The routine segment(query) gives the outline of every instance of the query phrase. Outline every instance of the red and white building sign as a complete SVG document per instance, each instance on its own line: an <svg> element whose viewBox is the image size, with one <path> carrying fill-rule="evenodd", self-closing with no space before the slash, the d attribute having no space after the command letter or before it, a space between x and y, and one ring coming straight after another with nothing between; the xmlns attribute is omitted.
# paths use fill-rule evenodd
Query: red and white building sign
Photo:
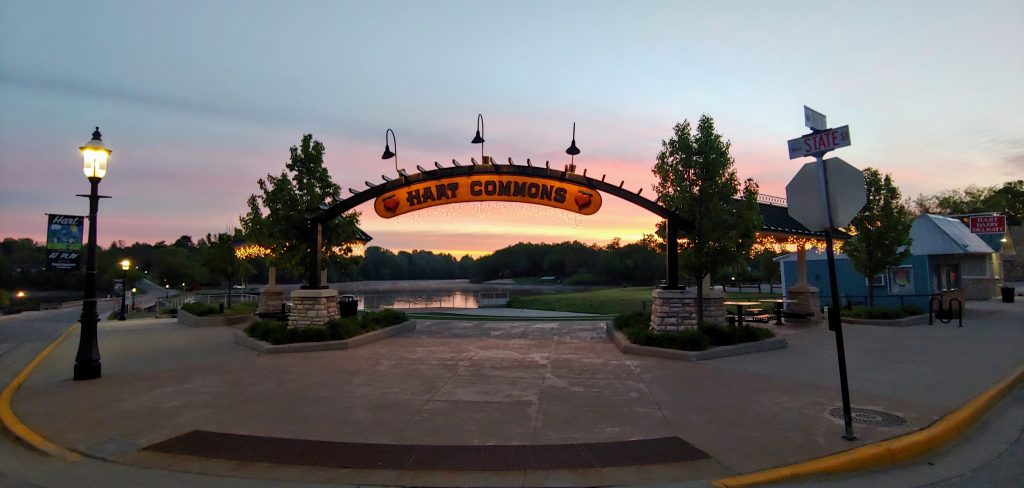
<svg viewBox="0 0 1024 488"><path fill-rule="evenodd" d="M1005 216L999 215L992 215L990 216L974 216L970 217L970 228L971 232L976 234L985 233L1004 233L1006 229Z"/></svg>

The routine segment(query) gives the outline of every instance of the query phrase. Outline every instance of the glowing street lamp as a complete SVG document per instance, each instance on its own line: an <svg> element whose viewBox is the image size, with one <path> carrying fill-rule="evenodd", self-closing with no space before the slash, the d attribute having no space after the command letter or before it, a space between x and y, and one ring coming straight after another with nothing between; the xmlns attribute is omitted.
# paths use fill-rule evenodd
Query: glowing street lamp
<svg viewBox="0 0 1024 488"><path fill-rule="evenodd" d="M111 152L103 143L97 126L91 140L79 148L84 160L83 172L90 183L90 193L86 195L76 195L89 198L89 240L87 246L86 271L82 312L79 321L82 329L74 369L74 380L86 380L99 378L101 374L101 366L97 335L97 326L99 319L96 300L96 279L97 275L96 262L97 218L99 200L106 197L98 195L98 183L106 175L108 159Z"/></svg>
<svg viewBox="0 0 1024 488"><path fill-rule="evenodd" d="M126 305L127 285L128 271L130 270L131 264L130 259L125 259L120 262L121 269L124 271L124 277L121 288L122 300L119 319L121 321L126 320Z"/></svg>

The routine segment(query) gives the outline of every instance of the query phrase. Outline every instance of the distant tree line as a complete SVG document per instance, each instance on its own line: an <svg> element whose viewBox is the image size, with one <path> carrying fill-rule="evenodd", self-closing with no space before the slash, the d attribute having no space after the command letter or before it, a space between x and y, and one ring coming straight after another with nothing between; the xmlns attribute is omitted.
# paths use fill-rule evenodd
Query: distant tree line
<svg viewBox="0 0 1024 488"><path fill-rule="evenodd" d="M994 212L999 212L1006 216L1008 225L1024 225L1024 180L1007 181L1000 186L982 187L972 185L962 189L945 190L934 194L920 194L905 204L916 214L939 214L952 215Z"/></svg>

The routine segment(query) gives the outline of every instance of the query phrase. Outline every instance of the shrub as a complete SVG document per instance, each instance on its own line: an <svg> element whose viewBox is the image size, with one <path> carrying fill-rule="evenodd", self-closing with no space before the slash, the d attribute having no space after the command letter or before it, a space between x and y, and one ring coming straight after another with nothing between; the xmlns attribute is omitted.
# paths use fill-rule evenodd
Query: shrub
<svg viewBox="0 0 1024 488"><path fill-rule="evenodd" d="M613 327L618 330L623 330L634 327L648 327L650 323L650 313L634 312L631 312L617 315L613 320Z"/></svg>
<svg viewBox="0 0 1024 488"><path fill-rule="evenodd" d="M907 304L902 307L903 312L908 316L919 315L926 313L924 309L917 305L911 304Z"/></svg>
<svg viewBox="0 0 1024 488"><path fill-rule="evenodd" d="M261 319L254 322L244 330L249 336L275 345L302 342L316 342L348 339L370 331L405 322L407 318L403 312L391 310L384 310L379 312L371 312L365 313L358 317L341 317L330 320L325 326L299 327L288 327L287 322L271 319Z"/></svg>
<svg viewBox="0 0 1024 488"><path fill-rule="evenodd" d="M363 313L359 318L360 326L362 330L366 332L405 322L407 319L406 313L391 309L386 309L380 311Z"/></svg>
<svg viewBox="0 0 1024 488"><path fill-rule="evenodd" d="M698 330L689 330L678 332L656 332L647 327L633 327L623 330L624 335L633 343L639 345L689 351L702 351L708 349L710 343L709 338Z"/></svg>
<svg viewBox="0 0 1024 488"><path fill-rule="evenodd" d="M331 340L341 340L350 338L359 335L363 332L359 320L355 317L344 317L331 320L325 325Z"/></svg>
<svg viewBox="0 0 1024 488"><path fill-rule="evenodd" d="M286 343L289 337L287 323L281 321L270 319L261 319L255 321L245 329L246 334L254 338L273 344L281 344Z"/></svg>
<svg viewBox="0 0 1024 488"><path fill-rule="evenodd" d="M703 323L697 328L708 337L712 346L717 347L758 341L771 338L775 336L773 332L767 328L751 326L744 326L740 327L732 326L726 326L710 323Z"/></svg>
<svg viewBox="0 0 1024 488"><path fill-rule="evenodd" d="M225 316L254 315L258 304L254 302L234 302L231 308L225 308L224 313Z"/></svg>
<svg viewBox="0 0 1024 488"><path fill-rule="evenodd" d="M219 309L218 307L208 304L196 302L183 304L180 308L190 314L197 316L204 316L218 313Z"/></svg>
<svg viewBox="0 0 1024 488"><path fill-rule="evenodd" d="M177 308L173 307L169 308L166 308L159 311L159 314L166 315L176 315L177 313Z"/></svg>

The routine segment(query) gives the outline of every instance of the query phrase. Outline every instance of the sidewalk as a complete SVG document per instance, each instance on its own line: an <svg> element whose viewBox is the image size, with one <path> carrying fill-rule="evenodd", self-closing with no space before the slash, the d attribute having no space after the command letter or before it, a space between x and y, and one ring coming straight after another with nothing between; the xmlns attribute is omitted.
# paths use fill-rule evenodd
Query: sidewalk
<svg viewBox="0 0 1024 488"><path fill-rule="evenodd" d="M14 412L29 426L58 445L117 462L235 477L360 484L436 485L588 485L661 483L711 479L803 461L919 430L978 395L1024 361L1024 303L969 302L963 329L950 325L900 327L844 326L852 405L882 411L907 420L905 426L854 426L857 442L842 440L843 422L828 415L829 409L840 405L834 336L821 326L787 334L789 349L692 363L620 354L604 335L602 322L527 322L421 321L416 331L353 350L262 356L231 343L232 328L191 329L160 318L102 324L100 338L104 375L99 381L72 382L69 373L78 341L76 332L48 357L14 396ZM158 453L143 448L196 430L270 437L376 444L469 445L527 445L622 441L677 436L711 457L697 461L582 470L493 471L422 471L271 465Z"/></svg>

